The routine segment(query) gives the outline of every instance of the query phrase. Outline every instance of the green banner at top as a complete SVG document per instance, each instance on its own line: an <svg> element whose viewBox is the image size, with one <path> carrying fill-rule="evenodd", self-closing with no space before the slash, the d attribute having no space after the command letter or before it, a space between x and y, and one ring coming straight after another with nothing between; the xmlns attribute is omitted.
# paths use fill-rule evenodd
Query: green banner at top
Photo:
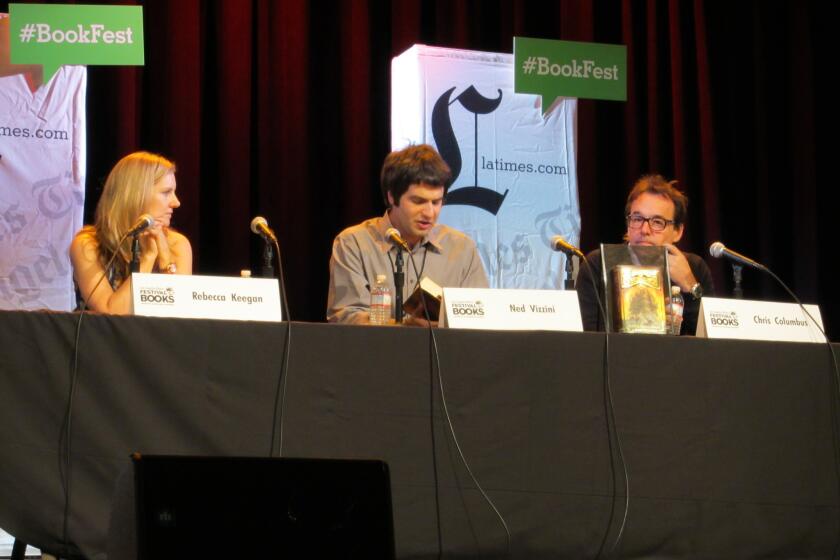
<svg viewBox="0 0 840 560"><path fill-rule="evenodd" d="M10 4L10 58L12 64L42 64L44 69L44 82L48 81L61 65L144 65L144 53L142 7L136 6L68 5L40 4Z"/></svg>
<svg viewBox="0 0 840 560"><path fill-rule="evenodd" d="M518 93L538 94L542 96L543 114L547 111L557 97L566 97L626 101L627 96L626 89L626 46L616 45L514 37L514 90Z"/></svg>

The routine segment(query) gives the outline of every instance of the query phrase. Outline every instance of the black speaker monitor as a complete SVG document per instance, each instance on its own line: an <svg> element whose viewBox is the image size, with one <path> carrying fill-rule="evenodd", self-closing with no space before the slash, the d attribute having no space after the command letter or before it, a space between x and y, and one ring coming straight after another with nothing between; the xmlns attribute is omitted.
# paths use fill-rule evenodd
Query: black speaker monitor
<svg viewBox="0 0 840 560"><path fill-rule="evenodd" d="M168 558L213 557L235 558L253 554L263 558L391 558L395 556L389 473L386 462L370 460L298 459L288 458L161 456L134 454L134 467L137 558L159 560Z"/></svg>

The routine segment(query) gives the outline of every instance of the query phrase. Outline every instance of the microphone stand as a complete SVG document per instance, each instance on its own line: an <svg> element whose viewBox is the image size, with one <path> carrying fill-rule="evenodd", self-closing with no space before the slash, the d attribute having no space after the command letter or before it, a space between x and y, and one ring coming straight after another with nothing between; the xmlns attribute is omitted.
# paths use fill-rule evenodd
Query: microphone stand
<svg viewBox="0 0 840 560"><path fill-rule="evenodd" d="M273 246L270 240L264 237L263 262L261 269L261 277L266 278L275 278L273 262Z"/></svg>
<svg viewBox="0 0 840 560"><path fill-rule="evenodd" d="M403 267L404 263L403 256L403 248L397 245L397 253L395 261L394 281L395 283L395 323L398 325L402 324L404 311L403 310L403 297L404 275Z"/></svg>
<svg viewBox="0 0 840 560"><path fill-rule="evenodd" d="M742 281L742 272L743 266L738 264L733 263L732 266L733 279L734 283L733 292L733 297L736 299L743 299L743 290L741 285Z"/></svg>
<svg viewBox="0 0 840 560"><path fill-rule="evenodd" d="M565 271L564 290L574 290L574 283L573 274L574 268L573 263L572 256L567 254L566 257L565 267Z"/></svg>
<svg viewBox="0 0 840 560"><path fill-rule="evenodd" d="M130 268L130 272L139 272L140 268L140 244L138 234L134 234L132 238L132 243L131 250L132 258Z"/></svg>

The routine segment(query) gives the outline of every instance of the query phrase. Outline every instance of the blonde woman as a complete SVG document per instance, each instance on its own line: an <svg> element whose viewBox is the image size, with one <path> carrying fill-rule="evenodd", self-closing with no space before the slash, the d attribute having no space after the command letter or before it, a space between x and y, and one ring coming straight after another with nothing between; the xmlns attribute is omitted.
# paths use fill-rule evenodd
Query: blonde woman
<svg viewBox="0 0 840 560"><path fill-rule="evenodd" d="M151 214L155 224L140 234L140 272L155 272L175 274L192 274L192 250L187 238L169 227L173 211L181 205L176 195L175 165L164 157L146 152L136 152L123 157L110 172L97 206L94 225L85 227L77 233L70 247L70 254L77 286L89 309L104 313L128 314L131 307L130 271L131 255L131 238L121 239L143 213ZM117 254L107 272L104 267Z"/></svg>

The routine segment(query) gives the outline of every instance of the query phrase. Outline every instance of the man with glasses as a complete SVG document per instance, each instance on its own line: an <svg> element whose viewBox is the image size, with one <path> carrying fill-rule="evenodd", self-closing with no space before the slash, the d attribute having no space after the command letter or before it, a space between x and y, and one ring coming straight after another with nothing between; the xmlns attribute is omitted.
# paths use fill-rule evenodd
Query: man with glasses
<svg viewBox="0 0 840 560"><path fill-rule="evenodd" d="M675 245L683 235L687 213L687 197L660 175L647 175L640 178L629 193L625 208L626 226L625 241L631 245L663 246L667 248L671 284L679 286L683 294L685 302L683 319L682 334L695 335L699 313L700 301L703 295L713 295L714 288L711 272L701 256L679 250ZM575 284L580 304L584 330L604 330L603 320L598 309L594 283L590 276L589 267L582 265ZM600 249L587 254L587 261L596 277L598 288L603 302L604 298Z"/></svg>

